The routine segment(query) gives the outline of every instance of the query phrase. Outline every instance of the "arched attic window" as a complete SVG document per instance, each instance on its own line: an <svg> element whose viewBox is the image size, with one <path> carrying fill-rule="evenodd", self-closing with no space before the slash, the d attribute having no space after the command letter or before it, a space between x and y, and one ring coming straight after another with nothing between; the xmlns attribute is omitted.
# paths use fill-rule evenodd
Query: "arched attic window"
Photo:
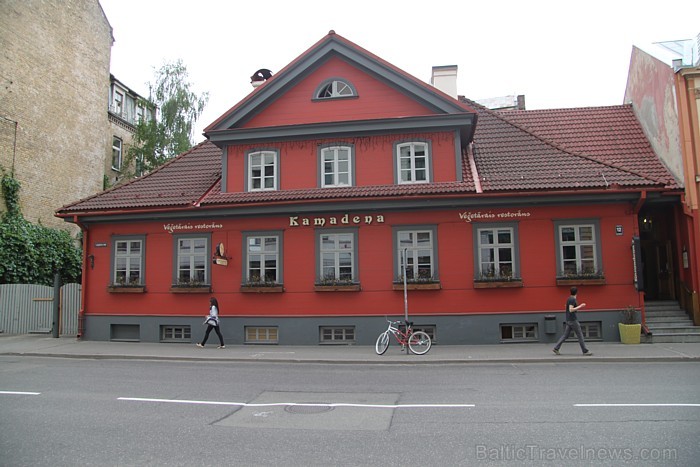
<svg viewBox="0 0 700 467"><path fill-rule="evenodd" d="M316 89L313 96L312 100L318 100L342 98L356 97L357 93L353 85L347 80L339 78L332 78L322 82Z"/></svg>

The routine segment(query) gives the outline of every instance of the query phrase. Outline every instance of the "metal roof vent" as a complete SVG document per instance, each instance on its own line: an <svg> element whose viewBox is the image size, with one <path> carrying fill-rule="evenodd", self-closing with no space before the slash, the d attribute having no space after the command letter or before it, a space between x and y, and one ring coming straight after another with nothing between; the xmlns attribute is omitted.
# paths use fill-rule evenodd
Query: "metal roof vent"
<svg viewBox="0 0 700 467"><path fill-rule="evenodd" d="M262 84L268 79L272 76L272 72L268 69L258 69L251 77L251 83L254 88L256 88Z"/></svg>

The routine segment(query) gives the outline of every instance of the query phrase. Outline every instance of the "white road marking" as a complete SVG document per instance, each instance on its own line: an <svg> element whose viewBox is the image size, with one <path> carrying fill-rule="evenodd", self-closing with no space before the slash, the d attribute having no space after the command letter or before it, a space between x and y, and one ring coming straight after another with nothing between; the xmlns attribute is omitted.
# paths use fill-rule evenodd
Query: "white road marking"
<svg viewBox="0 0 700 467"><path fill-rule="evenodd" d="M295 406L318 407L344 407L367 408L388 408L392 409L411 408L470 408L476 406L473 404L368 404L346 403L301 403L289 402L267 403L255 403L237 402L215 401L183 400L143 398L119 397L118 400L126 401L145 402L170 403L189 404L216 405L251 407Z"/></svg>
<svg viewBox="0 0 700 467"><path fill-rule="evenodd" d="M17 395L39 395L42 393L38 392L33 392L13 391L0 391L0 394Z"/></svg>
<svg viewBox="0 0 700 467"><path fill-rule="evenodd" d="M700 407L700 404L690 403L618 403L611 403L613 404L605 403L600 403L596 404L574 404L575 407Z"/></svg>

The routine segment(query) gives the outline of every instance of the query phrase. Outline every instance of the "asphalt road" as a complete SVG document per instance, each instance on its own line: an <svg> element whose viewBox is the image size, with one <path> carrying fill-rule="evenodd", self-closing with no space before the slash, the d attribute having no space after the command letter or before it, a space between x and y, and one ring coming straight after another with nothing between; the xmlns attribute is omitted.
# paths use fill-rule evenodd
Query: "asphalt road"
<svg viewBox="0 0 700 467"><path fill-rule="evenodd" d="M700 363L485 364L481 365L366 365L172 362L68 359L0 356L0 465L302 465L306 466L363 465L700 465Z"/></svg>

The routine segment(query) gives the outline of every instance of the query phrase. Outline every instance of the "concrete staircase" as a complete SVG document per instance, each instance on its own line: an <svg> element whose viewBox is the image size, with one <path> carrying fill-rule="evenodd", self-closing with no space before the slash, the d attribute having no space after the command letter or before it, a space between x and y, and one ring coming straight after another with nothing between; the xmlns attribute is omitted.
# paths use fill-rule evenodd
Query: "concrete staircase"
<svg viewBox="0 0 700 467"><path fill-rule="evenodd" d="M694 326L692 321L685 311L682 309L677 301L645 301L646 319L646 323L652 334L651 338L644 339L648 342L655 343L693 343L700 342L700 326Z"/></svg>

